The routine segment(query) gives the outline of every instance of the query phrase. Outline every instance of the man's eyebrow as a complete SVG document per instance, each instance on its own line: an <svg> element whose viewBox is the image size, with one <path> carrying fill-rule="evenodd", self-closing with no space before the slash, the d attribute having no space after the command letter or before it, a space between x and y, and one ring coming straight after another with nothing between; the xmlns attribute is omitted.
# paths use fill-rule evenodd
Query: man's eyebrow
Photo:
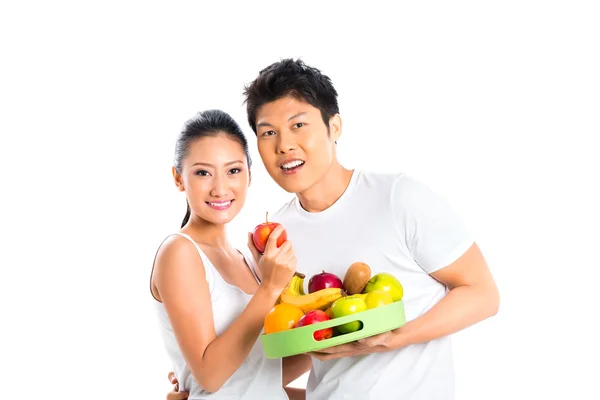
<svg viewBox="0 0 600 400"><path fill-rule="evenodd" d="M260 127L268 126L269 127L273 127L272 125L266 122L260 122L257 124L257 128Z"/></svg>
<svg viewBox="0 0 600 400"><path fill-rule="evenodd" d="M300 116L307 114L307 112L301 112L299 113L294 115L289 118L288 117L288 121L289 121Z"/></svg>
<svg viewBox="0 0 600 400"><path fill-rule="evenodd" d="M267 122L260 122L255 126L260 127L272 127L274 126ZM289 121L300 116L307 114L307 112L300 112L288 118L288 122Z"/></svg>

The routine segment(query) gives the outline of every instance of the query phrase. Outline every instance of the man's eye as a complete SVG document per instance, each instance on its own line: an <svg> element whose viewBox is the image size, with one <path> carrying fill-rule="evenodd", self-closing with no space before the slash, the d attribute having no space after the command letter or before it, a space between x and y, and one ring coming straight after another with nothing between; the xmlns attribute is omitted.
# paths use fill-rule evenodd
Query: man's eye
<svg viewBox="0 0 600 400"><path fill-rule="evenodd" d="M275 132L271 130L272 131L267 131L263 133L262 132L262 136L270 136L275 134Z"/></svg>
<svg viewBox="0 0 600 400"><path fill-rule="evenodd" d="M237 174L241 172L241 169L237 168L233 168L228 172L231 174Z"/></svg>
<svg viewBox="0 0 600 400"><path fill-rule="evenodd" d="M203 176L209 176L209 175L208 171L204 170L198 170L196 173L196 175Z"/></svg>
<svg viewBox="0 0 600 400"><path fill-rule="evenodd" d="M300 128L304 126L304 123L300 122L295 124L294 123L293 128Z"/></svg>

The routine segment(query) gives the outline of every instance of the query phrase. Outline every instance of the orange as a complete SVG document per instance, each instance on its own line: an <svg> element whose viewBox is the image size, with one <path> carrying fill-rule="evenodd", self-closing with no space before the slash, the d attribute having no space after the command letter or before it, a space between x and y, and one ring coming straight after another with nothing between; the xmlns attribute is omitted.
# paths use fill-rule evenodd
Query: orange
<svg viewBox="0 0 600 400"><path fill-rule="evenodd" d="M299 308L293 305L285 303L281 303L276 305L270 310L265 319L264 326L264 333L267 334L288 330L294 328L299 319L304 315L303 311Z"/></svg>

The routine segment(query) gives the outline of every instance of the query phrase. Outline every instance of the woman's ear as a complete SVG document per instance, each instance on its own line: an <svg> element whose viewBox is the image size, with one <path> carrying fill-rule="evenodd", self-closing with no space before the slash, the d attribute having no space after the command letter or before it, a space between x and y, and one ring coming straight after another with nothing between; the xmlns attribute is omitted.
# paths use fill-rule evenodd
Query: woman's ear
<svg viewBox="0 0 600 400"><path fill-rule="evenodd" d="M184 184L183 186L183 181L181 176L177 171L175 167L173 165L172 170L172 172L174 180L176 186L181 192L185 191Z"/></svg>
<svg viewBox="0 0 600 400"><path fill-rule="evenodd" d="M248 167L248 187L250 187L252 180L252 176L251 169L252 168Z"/></svg>
<svg viewBox="0 0 600 400"><path fill-rule="evenodd" d="M340 114L336 114L330 118L329 124L329 128L330 134L333 140L337 143L342 133L342 120Z"/></svg>

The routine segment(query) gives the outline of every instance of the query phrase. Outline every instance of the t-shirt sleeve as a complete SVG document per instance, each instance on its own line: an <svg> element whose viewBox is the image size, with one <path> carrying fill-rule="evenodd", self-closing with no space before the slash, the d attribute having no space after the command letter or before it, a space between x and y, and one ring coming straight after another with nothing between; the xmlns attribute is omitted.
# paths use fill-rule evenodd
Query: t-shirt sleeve
<svg viewBox="0 0 600 400"><path fill-rule="evenodd" d="M474 238L460 217L455 213L446 200L422 183L406 175L402 175L394 182L391 195L393 217L400 236L400 240L404 241L413 258L426 273L432 273L454 262L468 250L474 242Z"/></svg>

